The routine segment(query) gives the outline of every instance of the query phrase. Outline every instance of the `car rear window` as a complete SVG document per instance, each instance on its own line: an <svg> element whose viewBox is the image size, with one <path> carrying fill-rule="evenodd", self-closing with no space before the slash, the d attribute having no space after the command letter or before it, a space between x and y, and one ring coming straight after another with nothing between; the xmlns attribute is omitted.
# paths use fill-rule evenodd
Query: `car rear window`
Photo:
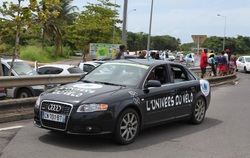
<svg viewBox="0 0 250 158"><path fill-rule="evenodd" d="M68 70L70 74L77 73L83 73L85 72L78 67L70 67L72 68L68 68Z"/></svg>

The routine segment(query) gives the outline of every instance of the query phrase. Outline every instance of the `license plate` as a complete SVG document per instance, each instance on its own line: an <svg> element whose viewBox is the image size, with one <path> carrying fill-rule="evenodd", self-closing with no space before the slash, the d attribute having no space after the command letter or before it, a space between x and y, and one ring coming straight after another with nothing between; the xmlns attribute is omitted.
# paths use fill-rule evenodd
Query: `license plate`
<svg viewBox="0 0 250 158"><path fill-rule="evenodd" d="M66 117L67 116L58 114L50 113L42 111L42 119L53 121L58 122L65 123L65 119Z"/></svg>

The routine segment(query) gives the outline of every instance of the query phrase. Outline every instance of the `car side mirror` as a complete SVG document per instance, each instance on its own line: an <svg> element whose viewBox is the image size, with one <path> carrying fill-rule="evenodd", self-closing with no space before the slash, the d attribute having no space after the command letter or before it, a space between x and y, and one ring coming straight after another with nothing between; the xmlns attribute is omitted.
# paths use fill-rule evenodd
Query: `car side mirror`
<svg viewBox="0 0 250 158"><path fill-rule="evenodd" d="M161 82L157 80L148 80L148 81L146 84L147 89L149 87L161 87Z"/></svg>

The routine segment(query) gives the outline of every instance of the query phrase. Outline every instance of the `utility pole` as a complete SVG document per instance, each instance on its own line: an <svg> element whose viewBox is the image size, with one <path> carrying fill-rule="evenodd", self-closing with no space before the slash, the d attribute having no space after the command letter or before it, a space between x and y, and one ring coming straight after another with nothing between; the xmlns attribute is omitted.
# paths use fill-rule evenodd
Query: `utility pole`
<svg viewBox="0 0 250 158"><path fill-rule="evenodd" d="M122 44L126 44L126 35L127 37L126 33L127 29L126 27L127 23L126 25L127 21L127 8L128 0L124 0L124 4L123 15L123 19L122 34Z"/></svg>
<svg viewBox="0 0 250 158"><path fill-rule="evenodd" d="M153 0L152 0L151 5L151 10L150 19L149 30L148 39L147 48L147 52L148 54L150 49L150 45L151 31L152 20L153 6Z"/></svg>

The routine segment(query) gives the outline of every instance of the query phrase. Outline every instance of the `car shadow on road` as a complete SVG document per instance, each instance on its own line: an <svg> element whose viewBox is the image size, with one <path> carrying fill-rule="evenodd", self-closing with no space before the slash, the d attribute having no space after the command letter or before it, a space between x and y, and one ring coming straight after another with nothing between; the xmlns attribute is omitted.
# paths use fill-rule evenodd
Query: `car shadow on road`
<svg viewBox="0 0 250 158"><path fill-rule="evenodd" d="M194 125L184 122L178 122L167 124L161 125L146 129L141 131L137 138L132 144L123 146L115 143L110 139L99 137L91 137L75 135L71 135L59 133L50 132L38 138L40 141L47 144L53 145L64 148L75 150L89 151L96 152L115 152L135 150L141 149L147 147L166 142L175 142L178 138L186 136L200 132L216 126L222 123L222 121L212 118L205 118L204 122L199 125Z"/></svg>

